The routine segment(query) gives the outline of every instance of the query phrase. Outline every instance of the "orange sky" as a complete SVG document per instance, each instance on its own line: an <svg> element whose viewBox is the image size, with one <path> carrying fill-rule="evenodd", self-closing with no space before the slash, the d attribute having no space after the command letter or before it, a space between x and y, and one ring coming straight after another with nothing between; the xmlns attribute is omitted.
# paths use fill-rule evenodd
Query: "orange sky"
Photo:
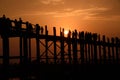
<svg viewBox="0 0 120 80"><path fill-rule="evenodd" d="M17 19L20 17L22 17L23 21L29 21L34 24L39 23L41 26L48 25L49 27L49 33L51 33L50 31L52 31L52 27L55 26L56 26L58 30L61 26L62 27L66 29L72 29L72 30L76 29L80 31L84 30L85 31L96 32L101 34L102 35L104 34L110 37L112 36L116 36L120 37L120 31L119 33L120 25L120 0L0 0L0 15L1 17L4 13L7 17L9 17L13 19Z"/></svg>
<svg viewBox="0 0 120 80"><path fill-rule="evenodd" d="M52 33L52 28L54 25L57 29L57 33L59 33L60 26L61 27L67 29L73 30L76 29L79 31L86 31L100 33L98 34L104 35L104 34L109 37L116 36L120 37L120 0L0 0L0 16L2 16L4 14L8 17L12 19L18 19L20 16L23 20L24 21L28 21L34 24L38 23L42 26L48 25L49 33ZM14 44L10 43L10 47L14 47L10 50L10 53L18 53L18 44ZM2 42L0 38L0 53L2 50ZM14 42L14 40L11 39L11 42ZM35 49L31 49L34 50L31 52L35 52ZM33 48L35 48L35 46L33 43ZM17 40L15 41L17 42L19 41ZM14 49L15 48L17 49Z"/></svg>

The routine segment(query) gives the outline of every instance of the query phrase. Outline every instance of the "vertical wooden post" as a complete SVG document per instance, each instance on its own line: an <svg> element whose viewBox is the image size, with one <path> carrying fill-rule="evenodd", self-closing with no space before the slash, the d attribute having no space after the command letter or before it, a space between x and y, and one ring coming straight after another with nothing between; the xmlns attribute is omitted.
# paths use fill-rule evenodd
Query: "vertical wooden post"
<svg viewBox="0 0 120 80"><path fill-rule="evenodd" d="M101 65L102 61L101 50L101 42L100 35L98 36L99 48L99 62Z"/></svg>
<svg viewBox="0 0 120 80"><path fill-rule="evenodd" d="M31 63L31 38L29 38L29 63Z"/></svg>
<svg viewBox="0 0 120 80"><path fill-rule="evenodd" d="M9 68L9 37L3 35L2 39L3 41L3 71L2 69L3 73L3 76L4 80L8 80L9 79L8 75L9 77L9 70L8 72ZM5 27L4 25L3 27Z"/></svg>
<svg viewBox="0 0 120 80"><path fill-rule="evenodd" d="M3 43L3 65L5 65L7 67L9 64L9 37L5 36L4 35L2 39Z"/></svg>
<svg viewBox="0 0 120 80"><path fill-rule="evenodd" d="M80 32L82 33L79 33L79 37L80 45L80 50L81 60L81 64L84 64L84 32Z"/></svg>
<svg viewBox="0 0 120 80"><path fill-rule="evenodd" d="M94 43L93 41L94 49L94 63L97 64L97 34L93 34L93 39Z"/></svg>
<svg viewBox="0 0 120 80"><path fill-rule="evenodd" d="M91 55L90 54L90 48L92 37L91 38L91 33L88 33L88 60L89 62L88 63L90 64Z"/></svg>
<svg viewBox="0 0 120 80"><path fill-rule="evenodd" d="M64 28L61 33L60 31L60 33L61 41L60 39L61 45L61 63L64 64Z"/></svg>
<svg viewBox="0 0 120 80"><path fill-rule="evenodd" d="M72 62L71 53L71 31L69 31L68 38L68 52L69 60L69 64L73 63Z"/></svg>
<svg viewBox="0 0 120 80"><path fill-rule="evenodd" d="M27 64L28 62L28 41L27 36L26 34L23 38L23 42L24 46L23 44L24 52L24 63Z"/></svg>
<svg viewBox="0 0 120 80"><path fill-rule="evenodd" d="M93 43L91 41L91 62L93 65L94 61L94 56L93 51L94 47L93 49Z"/></svg>
<svg viewBox="0 0 120 80"><path fill-rule="evenodd" d="M23 40L22 42L22 36L20 36L20 45L19 43L20 47L20 64L24 63L23 62L23 42L22 44Z"/></svg>
<svg viewBox="0 0 120 80"><path fill-rule="evenodd" d="M54 45L54 64L56 64L57 57L56 52L56 28L54 26L53 28L54 40L53 39Z"/></svg>
<svg viewBox="0 0 120 80"><path fill-rule="evenodd" d="M116 61L117 65L119 61L119 56L118 52L119 40L117 36L116 38Z"/></svg>
<svg viewBox="0 0 120 80"><path fill-rule="evenodd" d="M36 58L38 64L40 61L40 44L39 39L40 41L39 36L41 34L35 34L37 35L36 38L36 54L37 60Z"/></svg>
<svg viewBox="0 0 120 80"><path fill-rule="evenodd" d="M115 62L115 58L114 47L114 38L111 39L112 43L112 55L113 65Z"/></svg>
<svg viewBox="0 0 120 80"><path fill-rule="evenodd" d="M48 33L47 26L45 26L45 33L46 37L45 41L46 47L45 45L46 51L46 64L48 64Z"/></svg>
<svg viewBox="0 0 120 80"><path fill-rule="evenodd" d="M85 52L84 50L85 54L85 62L87 63L88 60L87 55L88 57L87 48L88 38L87 31L85 34Z"/></svg>
<svg viewBox="0 0 120 80"><path fill-rule="evenodd" d="M111 62L111 58L110 47L111 46L110 43L110 39L108 37L107 40L108 46L107 44L108 48L108 61L109 65Z"/></svg>
<svg viewBox="0 0 120 80"><path fill-rule="evenodd" d="M102 60L104 60L104 64L106 64L106 40L105 42L106 39L104 34L103 37L103 55L104 59Z"/></svg>
<svg viewBox="0 0 120 80"><path fill-rule="evenodd" d="M73 41L72 41L73 53L73 63L76 64L77 64L77 32L76 29L74 33L73 31L72 37Z"/></svg>

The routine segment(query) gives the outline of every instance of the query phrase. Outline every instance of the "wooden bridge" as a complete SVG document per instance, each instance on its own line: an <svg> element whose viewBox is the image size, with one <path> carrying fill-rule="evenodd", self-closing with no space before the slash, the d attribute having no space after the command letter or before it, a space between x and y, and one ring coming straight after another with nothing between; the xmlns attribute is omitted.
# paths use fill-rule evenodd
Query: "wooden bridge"
<svg viewBox="0 0 120 80"><path fill-rule="evenodd" d="M46 25L44 29L45 33L41 33L43 32L43 30L39 24L34 25L28 22L23 22L21 19L17 20L12 20L4 16L0 18L0 34L2 41L3 46L3 51L2 56L0 56L3 62L2 63L3 66L8 66L10 65L9 61L11 60L9 59L19 59L19 64L22 65L33 65L42 64L46 65L51 64L62 64L64 65L79 64L119 64L120 62L120 40L118 37L112 38L107 38L105 35L101 36L99 35L101 34L86 32L80 32L76 30L72 31L69 31L68 35L66 37L64 34L64 30L62 27L60 30L60 34L58 37L56 34L56 29L57 28L53 27L53 35L49 35L48 30ZM11 38L12 37L19 37L19 44L20 44L19 48L20 52L19 51L19 56L10 56L9 49L10 49L9 44L9 38ZM33 37L36 41L36 53L31 53L31 39L33 39ZM31 54L36 54L35 60L33 62ZM44 48L45 51L41 52L41 50ZM42 48L40 47L41 45L42 47ZM52 47L52 49L49 48Z"/></svg>

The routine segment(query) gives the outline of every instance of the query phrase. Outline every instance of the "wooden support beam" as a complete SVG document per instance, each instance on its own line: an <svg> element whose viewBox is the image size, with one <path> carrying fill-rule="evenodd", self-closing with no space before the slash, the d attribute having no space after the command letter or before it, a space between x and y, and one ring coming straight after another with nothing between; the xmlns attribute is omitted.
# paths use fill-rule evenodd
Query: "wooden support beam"
<svg viewBox="0 0 120 80"><path fill-rule="evenodd" d="M101 64L102 63L102 59L101 50L101 39L99 34L98 38L98 42L99 50L98 49L99 55L99 63Z"/></svg>
<svg viewBox="0 0 120 80"><path fill-rule="evenodd" d="M20 36L20 45L19 43L20 47L19 46L20 49L20 64L24 63L23 62L23 45L22 36Z"/></svg>
<svg viewBox="0 0 120 80"><path fill-rule="evenodd" d="M84 64L84 32L80 32L82 33L79 33L79 37L80 45L80 50L81 60L81 64Z"/></svg>
<svg viewBox="0 0 120 80"><path fill-rule="evenodd" d="M56 52L57 54L56 49L56 29L57 28L53 27L53 31L54 41L53 39L54 45L54 64L56 64L57 56Z"/></svg>
<svg viewBox="0 0 120 80"><path fill-rule="evenodd" d="M5 36L2 37L3 47L3 65L8 66L9 64L9 37Z"/></svg>
<svg viewBox="0 0 120 80"><path fill-rule="evenodd" d="M45 26L45 33L46 37L45 42L46 46L45 44L45 49L46 51L45 50L46 53L45 57L46 55L46 64L48 64L48 33L47 26Z"/></svg>
<svg viewBox="0 0 120 80"><path fill-rule="evenodd" d="M72 42L73 54L73 64L77 64L78 63L77 60L77 30L74 30L76 31L72 33Z"/></svg>
<svg viewBox="0 0 120 80"><path fill-rule="evenodd" d="M24 56L24 64L28 64L28 39L26 35L23 37L23 44Z"/></svg>
<svg viewBox="0 0 120 80"><path fill-rule="evenodd" d="M91 57L91 53L90 50L91 52L91 48L90 45L91 47L92 38L91 33L88 33L88 64L90 64Z"/></svg>
<svg viewBox="0 0 120 80"><path fill-rule="evenodd" d="M115 39L113 38L111 38L112 44L112 55L113 65L115 62L115 52L114 47Z"/></svg>
<svg viewBox="0 0 120 80"><path fill-rule="evenodd" d="M103 63L106 64L106 38L104 34L103 37Z"/></svg>
<svg viewBox="0 0 120 80"><path fill-rule="evenodd" d="M29 38L29 63L31 63L31 38Z"/></svg>
<svg viewBox="0 0 120 80"><path fill-rule="evenodd" d="M68 42L67 40L68 44L68 52L69 60L69 64L72 64L72 60L71 51L71 38L70 40L71 36L71 31L69 31L68 36Z"/></svg>
<svg viewBox="0 0 120 80"><path fill-rule="evenodd" d="M110 44L110 40L111 39L107 38L107 43L108 43L107 47L108 51L108 64L111 64L111 57Z"/></svg>
<svg viewBox="0 0 120 80"><path fill-rule="evenodd" d="M93 34L93 39L94 43L93 41L94 47L94 63L97 64L98 63L97 58L97 34Z"/></svg>
<svg viewBox="0 0 120 80"><path fill-rule="evenodd" d="M61 64L64 64L64 28L61 33L60 31L60 38L61 36L60 42L60 46L61 44L60 48L61 46Z"/></svg>
<svg viewBox="0 0 120 80"><path fill-rule="evenodd" d="M119 62L119 54L118 49L119 51L118 47L119 49L119 39L120 38L116 37L116 43L115 41L116 46L115 44L116 52L116 64L120 63Z"/></svg>

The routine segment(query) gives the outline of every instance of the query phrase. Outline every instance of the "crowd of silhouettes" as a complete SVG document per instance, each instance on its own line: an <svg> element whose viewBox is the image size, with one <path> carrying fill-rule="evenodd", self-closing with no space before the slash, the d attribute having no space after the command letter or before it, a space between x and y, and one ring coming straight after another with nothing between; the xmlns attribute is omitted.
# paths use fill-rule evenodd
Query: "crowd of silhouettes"
<svg viewBox="0 0 120 80"><path fill-rule="evenodd" d="M36 24L34 25L27 21L25 22L24 23L20 17L17 21L17 19L13 20L11 20L4 15L0 18L0 34L6 35L10 36L9 35L14 31L19 34L23 33L21 32L27 32L25 33L29 35L35 33L38 35L40 34L43 35L44 31L44 30L43 26L41 26L38 24ZM76 29L73 31L69 30L68 35L67 33L67 37L72 38L76 38L76 40L79 36L79 34ZM62 34L64 34L64 28L62 32L61 30ZM89 37L93 36L91 34L90 33ZM26 27L25 29L23 26L24 24ZM89 40L88 38L87 40Z"/></svg>
<svg viewBox="0 0 120 80"><path fill-rule="evenodd" d="M4 16L0 18L0 33L3 34L9 35L12 31L16 31L18 33L26 32L28 34L36 33L37 34L41 34L41 36L44 32L44 30L43 26L41 26L38 24L34 25L27 21L25 22L24 23L20 17L19 20L15 19L16 20L11 20L4 15L2 15ZM72 31L72 33L69 29L68 37L77 38L76 34L77 36L77 33L78 35L77 30ZM22 27L23 24L27 27L25 28ZM14 27L13 25L14 23Z"/></svg>
<svg viewBox="0 0 120 80"><path fill-rule="evenodd" d="M41 27L39 24L34 25L27 21L25 22L24 23L20 17L19 20L15 19L16 20L11 20L4 15L0 18L0 34L9 35L11 35L9 34L13 31L17 31L15 32L20 33L25 32L29 34L34 33L39 34L43 34L44 30L42 25ZM23 24L27 27L25 28L22 27ZM14 27L13 25L14 23Z"/></svg>

